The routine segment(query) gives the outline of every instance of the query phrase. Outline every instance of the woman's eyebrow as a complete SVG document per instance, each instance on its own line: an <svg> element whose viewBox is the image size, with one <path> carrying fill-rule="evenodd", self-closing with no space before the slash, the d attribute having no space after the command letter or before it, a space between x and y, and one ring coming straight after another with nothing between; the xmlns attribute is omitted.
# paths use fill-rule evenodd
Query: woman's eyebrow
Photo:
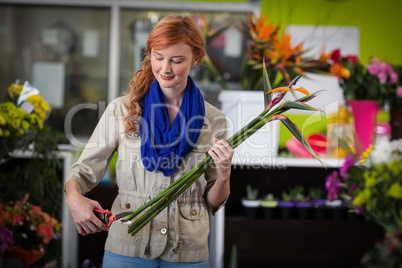
<svg viewBox="0 0 402 268"><path fill-rule="evenodd" d="M177 56L172 56L172 58L182 58L186 59L186 56L179 55ZM152 52L156 54L159 56L164 56L162 54L157 52L157 51Z"/></svg>

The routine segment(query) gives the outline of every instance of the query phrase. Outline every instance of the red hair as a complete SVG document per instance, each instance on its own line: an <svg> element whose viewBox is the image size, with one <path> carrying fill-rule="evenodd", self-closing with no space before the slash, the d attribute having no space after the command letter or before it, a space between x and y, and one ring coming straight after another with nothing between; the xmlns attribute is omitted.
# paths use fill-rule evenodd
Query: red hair
<svg viewBox="0 0 402 268"><path fill-rule="evenodd" d="M203 34L198 26L192 18L188 16L171 15L164 18L158 22L148 37L146 49L144 53L145 57L141 65L141 69L136 72L129 83L130 88L128 109L128 113L125 119L126 129L125 133L128 134L138 130L138 118L142 112L140 104L148 91L155 78L152 71L151 64L151 56L150 56L152 49L158 50L181 42L191 47L193 54L193 62L200 62L205 55Z"/></svg>

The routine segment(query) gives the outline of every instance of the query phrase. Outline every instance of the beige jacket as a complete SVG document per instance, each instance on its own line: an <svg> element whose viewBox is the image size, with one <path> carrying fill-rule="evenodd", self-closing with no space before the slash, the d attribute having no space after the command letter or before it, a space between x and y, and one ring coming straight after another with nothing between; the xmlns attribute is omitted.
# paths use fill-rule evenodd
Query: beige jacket
<svg viewBox="0 0 402 268"><path fill-rule="evenodd" d="M132 211L150 200L182 175L195 166L206 157L208 149L213 145L213 137L226 138L226 117L217 109L205 101L205 118L203 127L195 148L185 158L182 164L174 174L166 177L159 171L150 172L145 169L141 160L139 132L128 136L124 136L124 119L128 111L126 107L128 96L118 98L109 104L78 161L72 167L66 179L78 181L86 193L97 185L103 177L114 152L118 151L118 158L116 166L116 177L119 190L111 209L112 213ZM208 192L216 180L216 172L212 166L195 183L174 202L164 210L149 224L133 237L128 232L128 225L117 223L111 225L105 247L106 250L122 255L152 259L159 257L167 261L176 262L196 262L208 260L209 210L214 214L207 198Z"/></svg>

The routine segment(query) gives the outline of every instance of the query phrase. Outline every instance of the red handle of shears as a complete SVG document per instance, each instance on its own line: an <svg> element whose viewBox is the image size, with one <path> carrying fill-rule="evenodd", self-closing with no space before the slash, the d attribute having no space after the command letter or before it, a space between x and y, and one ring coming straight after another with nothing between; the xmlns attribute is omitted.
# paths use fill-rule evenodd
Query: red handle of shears
<svg viewBox="0 0 402 268"><path fill-rule="evenodd" d="M103 214L104 218L102 219L98 217L102 222L104 222L107 227L110 227L111 223L116 220L116 216L115 215L111 215L111 213L109 209L104 210L96 209L95 207L94 211Z"/></svg>

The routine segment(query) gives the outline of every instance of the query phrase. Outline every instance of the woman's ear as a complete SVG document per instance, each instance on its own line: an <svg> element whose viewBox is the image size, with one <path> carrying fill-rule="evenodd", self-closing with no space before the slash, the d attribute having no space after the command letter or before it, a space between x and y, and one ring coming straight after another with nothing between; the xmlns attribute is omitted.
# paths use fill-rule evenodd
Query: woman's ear
<svg viewBox="0 0 402 268"><path fill-rule="evenodd" d="M194 59L192 64L192 68L193 67L198 64L198 60Z"/></svg>

